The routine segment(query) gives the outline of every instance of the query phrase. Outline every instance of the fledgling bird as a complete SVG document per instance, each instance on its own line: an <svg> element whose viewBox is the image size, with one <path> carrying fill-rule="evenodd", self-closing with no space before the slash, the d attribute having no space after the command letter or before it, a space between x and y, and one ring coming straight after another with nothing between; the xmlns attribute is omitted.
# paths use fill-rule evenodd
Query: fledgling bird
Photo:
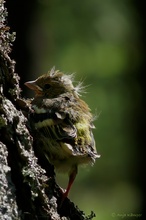
<svg viewBox="0 0 146 220"><path fill-rule="evenodd" d="M35 96L31 103L33 113L31 116L31 120L33 121L35 128L39 133L38 139L41 139L42 144L41 148L43 152L51 164L59 171L64 172L68 172L69 176L69 180L67 188L64 194L64 198L68 196L69 191L73 183L77 173L78 165L87 164L94 165L95 159L100 157L96 150L95 143L92 131L94 127L93 122L93 117L87 104L79 97L79 93L81 89L80 83L75 87L72 82L73 82L73 75L67 75L54 68L52 68L48 73L41 76L35 80L31 81L25 83L26 86L35 92Z"/></svg>

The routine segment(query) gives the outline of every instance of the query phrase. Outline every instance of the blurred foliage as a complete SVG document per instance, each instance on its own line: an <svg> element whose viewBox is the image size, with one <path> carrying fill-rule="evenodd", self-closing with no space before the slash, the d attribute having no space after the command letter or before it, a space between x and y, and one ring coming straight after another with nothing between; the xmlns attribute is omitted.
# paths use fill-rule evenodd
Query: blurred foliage
<svg viewBox="0 0 146 220"><path fill-rule="evenodd" d="M142 61L141 46L140 41L141 37L140 16L131 0L77 0L73 1L61 0L52 1L46 0L38 0L36 10L32 17L32 21L27 41L32 54L32 64L30 68L33 75L26 77L33 79L45 72L53 66L65 72L76 72L76 80L83 80L85 85L89 85L87 92L83 97L92 109L93 114L97 115L95 135L98 152L102 155L93 168L86 167L86 169L80 168L77 178L70 194L70 198L84 210L87 214L92 210L96 211L97 219L104 220L115 219L119 219L131 213L141 213L142 194L138 184L138 168L139 158L137 138L138 134L137 122L140 111L139 107L142 100L142 93L141 88L137 79L137 75ZM65 187L67 178L59 175L58 179L59 183Z"/></svg>

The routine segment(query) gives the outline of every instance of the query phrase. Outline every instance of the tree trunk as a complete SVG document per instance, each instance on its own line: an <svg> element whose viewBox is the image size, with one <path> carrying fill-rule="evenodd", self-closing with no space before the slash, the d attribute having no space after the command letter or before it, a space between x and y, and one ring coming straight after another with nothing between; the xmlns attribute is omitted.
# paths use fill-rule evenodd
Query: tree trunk
<svg viewBox="0 0 146 220"><path fill-rule="evenodd" d="M48 163L41 156L34 153L33 130L29 124L27 103L21 96L19 82L19 76L15 72L15 62L8 56L11 51L12 42L14 41L15 37L14 33L10 34L9 29L5 24L5 20L7 15L7 11L4 7L4 1L0 0L0 5L0 220L9 219L51 219L55 220L64 219L74 219L78 220L91 219L96 215L92 212L87 218L84 213L77 208L69 199L65 199L61 207L59 205L61 198L61 192L55 181L55 176L53 166Z"/></svg>

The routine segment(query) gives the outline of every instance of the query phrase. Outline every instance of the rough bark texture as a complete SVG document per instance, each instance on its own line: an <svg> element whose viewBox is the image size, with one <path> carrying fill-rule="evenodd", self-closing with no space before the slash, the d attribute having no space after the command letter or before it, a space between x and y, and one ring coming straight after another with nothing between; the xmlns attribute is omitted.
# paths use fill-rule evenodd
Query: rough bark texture
<svg viewBox="0 0 146 220"><path fill-rule="evenodd" d="M69 199L66 199L61 207L58 206L61 200L61 193L55 181L55 177L53 167L50 165L40 157L34 153L33 130L29 125L29 121L27 118L28 108L26 102L21 96L21 90L19 86L19 76L15 72L15 62L8 56L11 51L11 45L15 38L14 34L9 34L9 28L5 25L5 21L7 14L3 1L0 1L0 220L9 219L51 219L55 220L64 219L74 219L78 220L91 219L95 216L91 211L91 215L86 217L84 213L77 208Z"/></svg>

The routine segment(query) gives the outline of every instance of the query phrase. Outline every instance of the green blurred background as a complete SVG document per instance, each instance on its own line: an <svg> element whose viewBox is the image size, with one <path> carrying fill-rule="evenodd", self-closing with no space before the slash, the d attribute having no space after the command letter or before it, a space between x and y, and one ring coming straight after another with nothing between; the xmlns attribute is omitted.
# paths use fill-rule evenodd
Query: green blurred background
<svg viewBox="0 0 146 220"><path fill-rule="evenodd" d="M7 5L9 14L9 23L12 28L12 31L16 31L16 41L13 46L17 48L12 54L16 61L16 70L21 76L21 86L26 97L31 96L29 92L23 85L25 81L33 79L46 72L53 66L66 73L76 72L76 80L83 80L85 86L89 85L86 89L86 93L82 97L91 107L93 114L98 116L95 122L96 129L94 133L98 152L101 154L101 158L95 162L97 163L92 167L79 168L79 172L71 191L69 197L76 204L88 215L92 209L96 214L96 219L100 220L121 219L142 219L143 193L142 189L144 168L143 167L143 117L142 115L144 111L143 106L143 47L142 8L136 1L124 0L76 0L72 1L62 0L48 1L50 0L26 1L7 1ZM57 177L58 183L65 188L67 184L68 179L67 175L59 175Z"/></svg>

